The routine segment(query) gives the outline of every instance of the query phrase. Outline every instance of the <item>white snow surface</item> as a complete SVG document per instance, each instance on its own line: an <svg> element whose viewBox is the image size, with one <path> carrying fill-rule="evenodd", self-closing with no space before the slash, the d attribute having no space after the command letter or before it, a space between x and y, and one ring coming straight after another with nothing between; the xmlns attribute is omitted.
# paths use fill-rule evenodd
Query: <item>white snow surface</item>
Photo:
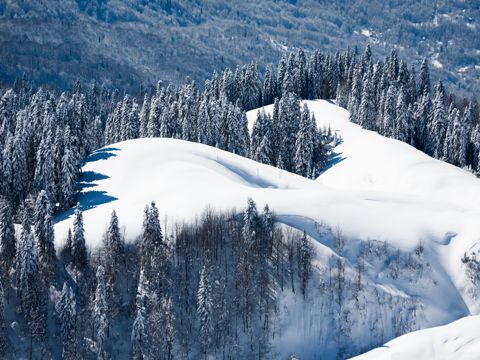
<svg viewBox="0 0 480 360"><path fill-rule="evenodd" d="M328 101L305 101L321 127L329 127L343 138L341 144L337 146L329 168L315 181L208 146L174 139L152 138L132 140L110 145L93 153L84 162L80 202L83 209L87 244L91 249L99 246L113 209L117 213L127 241L132 241L140 235L144 206L154 200L159 208L162 224L168 230L174 221L191 221L209 205L219 209L242 209L250 196L260 209L267 203L281 222L308 232L317 242L318 263L324 262L333 251L331 241L321 237L311 224L320 224L331 229L341 228L348 240L346 247L353 253L358 241L371 239L385 241L403 251L411 251L421 242L424 246L436 285L391 285L387 279L380 276L372 281L382 290L395 296L419 298L425 308L425 319L418 322L421 327L442 325L467 315L479 313L478 302L468 295L468 283L460 260L463 254L475 248L480 238L480 181L473 175L456 167L434 159L406 144L363 129L348 120L349 112ZM297 347L307 343L315 347L315 338L305 340L294 327L300 317L292 307L290 325L284 332L299 335L277 345L281 354L288 354L288 346ZM57 217L55 227L57 248L64 243L68 228L72 226L73 209ZM247 113L250 130L253 125L258 109ZM264 110L271 113L273 106L267 106Z"/></svg>
<svg viewBox="0 0 480 360"><path fill-rule="evenodd" d="M421 330L406 334L391 341L382 346L352 359L359 360L429 360L433 359L450 360L475 360L480 358L480 337L478 333L480 326L480 316L469 316L443 326Z"/></svg>

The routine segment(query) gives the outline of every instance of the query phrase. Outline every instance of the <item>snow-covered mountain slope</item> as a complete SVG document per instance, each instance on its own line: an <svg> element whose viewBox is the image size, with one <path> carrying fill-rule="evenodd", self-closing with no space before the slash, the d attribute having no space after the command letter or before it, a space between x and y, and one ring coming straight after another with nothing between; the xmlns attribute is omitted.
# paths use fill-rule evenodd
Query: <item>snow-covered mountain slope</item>
<svg viewBox="0 0 480 360"><path fill-rule="evenodd" d="M349 121L349 113L330 102L323 101L307 101L309 109L314 112L319 127L330 127L342 137L343 142L335 148L337 155L335 161L315 182L352 198L349 204L334 203L323 219L333 226L340 226L351 237L385 240L397 247L405 250L412 249L420 242L434 251L438 260L458 289L464 289L466 285L460 260L463 254L477 247L480 239L480 201L480 180L473 175L457 167L432 158L403 142L381 136L375 132L365 130ZM258 109L248 113L249 124L251 128ZM467 298L472 311L477 314L479 307ZM268 105L264 111L271 112L274 108Z"/></svg>
<svg viewBox="0 0 480 360"><path fill-rule="evenodd" d="M480 337L477 332L480 327L480 316L469 316L443 326L417 331L404 335L389 342L384 345L369 352L354 358L356 360L366 360L415 359L419 360L436 359L460 359L471 360L480 358Z"/></svg>
<svg viewBox="0 0 480 360"><path fill-rule="evenodd" d="M345 337L345 354L356 354L381 344L407 331L444 324L478 311L478 303L468 293L469 286L460 260L463 253L475 247L480 237L480 206L476 200L480 198L480 181L465 171L429 157L406 144L380 136L349 122L346 111L326 101L307 101L320 126L329 126L343 138L328 169L314 181L207 146L178 140L153 138L133 140L111 145L92 154L84 162L80 201L83 209L87 242L92 248L100 244L112 210L116 210L128 242L140 235L144 205L154 200L159 208L162 224L168 230L175 220L192 220L208 205L222 209L243 208L251 196L260 208L267 204L274 210L280 222L307 232L316 242L316 274L313 280L317 292L306 302L300 297L285 293L282 298L281 334L272 345L281 356L296 353L304 358L333 357L337 355L339 337L347 331L351 339ZM324 287L338 266L343 267L347 286L340 288L339 300ZM72 222L71 211L59 217L55 226L57 245L61 245ZM364 266L360 296L352 290L359 258ZM345 247L339 247L335 240L340 228L346 239ZM251 125L256 115L257 110L247 113ZM331 307L337 300L338 314ZM340 259L343 265L339 265L331 259Z"/></svg>

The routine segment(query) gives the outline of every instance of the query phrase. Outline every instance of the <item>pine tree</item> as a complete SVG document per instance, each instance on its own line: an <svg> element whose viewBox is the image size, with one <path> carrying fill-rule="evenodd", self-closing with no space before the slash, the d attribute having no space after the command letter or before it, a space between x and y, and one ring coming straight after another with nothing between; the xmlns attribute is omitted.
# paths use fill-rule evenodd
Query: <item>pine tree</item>
<svg viewBox="0 0 480 360"><path fill-rule="evenodd" d="M263 87L262 96L263 94L263 106L268 105L273 103L277 95L277 88L278 86L276 82L277 82L275 74L273 67L269 64L266 69L264 82Z"/></svg>
<svg viewBox="0 0 480 360"><path fill-rule="evenodd" d="M272 151L270 141L267 135L265 135L262 140L253 157L254 160L265 164L271 165L272 160Z"/></svg>
<svg viewBox="0 0 480 360"><path fill-rule="evenodd" d="M347 106L347 109L350 113L350 121L354 123L358 123L358 109L360 105L362 96L362 85L363 81L361 68L359 64L357 64L354 69L352 83Z"/></svg>
<svg viewBox="0 0 480 360"><path fill-rule="evenodd" d="M150 114L150 99L148 94L149 93L145 94L142 106L139 117L139 137L142 138L147 137L148 133L147 129L149 116Z"/></svg>
<svg viewBox="0 0 480 360"><path fill-rule="evenodd" d="M428 130L427 128L429 120L431 116L430 112L431 110L431 103L429 94L421 95L420 101L418 101L414 115L414 125L416 130L415 132L416 136L414 144L419 150L425 151L428 144Z"/></svg>
<svg viewBox="0 0 480 360"><path fill-rule="evenodd" d="M291 134L297 134L299 129L301 113L300 110L300 104L298 98L292 93L288 93L280 100L279 105L278 123L280 135L279 138L279 159L281 155L284 170L292 171L294 166L293 162L295 153L295 137Z"/></svg>
<svg viewBox="0 0 480 360"><path fill-rule="evenodd" d="M181 138L181 128L180 130L177 123L178 113L178 104L175 100L163 113L162 115L160 129L160 137L171 138L169 137Z"/></svg>
<svg viewBox="0 0 480 360"><path fill-rule="evenodd" d="M93 136L92 141L92 150L95 150L100 148L104 146L105 145L104 140L104 135L102 121L100 117L101 116L96 116L93 124L92 135Z"/></svg>
<svg viewBox="0 0 480 360"><path fill-rule="evenodd" d="M137 309L136 316L133 325L131 337L132 349L132 360L144 360L148 359L146 348L147 342L148 341L145 326L145 320L141 310Z"/></svg>
<svg viewBox="0 0 480 360"><path fill-rule="evenodd" d="M78 358L76 343L77 344L75 332L76 330L76 303L73 291L65 282L60 294L60 298L56 304L56 311L61 330L62 352L62 359L69 360L73 360Z"/></svg>
<svg viewBox="0 0 480 360"><path fill-rule="evenodd" d="M43 283L39 273L39 260L37 248L34 237L31 231L31 213L30 204L25 203L23 207L22 226L21 234L17 249L16 261L18 282L18 297L20 301L21 309L27 323L31 338L39 340L44 340L47 328L46 317L46 304L43 292Z"/></svg>
<svg viewBox="0 0 480 360"><path fill-rule="evenodd" d="M93 312L95 327L95 336L96 354L98 360L105 360L109 358L108 349L108 330L109 326L108 321L108 300L106 278L105 270L103 266L99 264L96 274L97 284L95 292L95 298L93 306Z"/></svg>
<svg viewBox="0 0 480 360"><path fill-rule="evenodd" d="M266 154L271 150L266 148L271 146L270 138L271 134L271 121L268 115L266 115L264 111L258 111L256 120L253 126L251 137L251 147L250 145L251 156L254 160L268 164L271 164L271 154ZM264 142L263 147L264 147L260 152L260 147L262 142ZM260 155L264 160L258 160Z"/></svg>
<svg viewBox="0 0 480 360"><path fill-rule="evenodd" d="M55 186L54 181L55 181L54 174L55 176L54 162L52 161L53 157L53 133L49 132L48 135L43 136L43 137L37 152L36 161L34 183L34 188L35 192L39 192L41 190L46 190L49 196L53 195Z"/></svg>
<svg viewBox="0 0 480 360"><path fill-rule="evenodd" d="M153 97L151 101L150 111L147 126L147 137L158 137L160 132L160 122L163 109L162 99L157 97L157 98Z"/></svg>
<svg viewBox="0 0 480 360"><path fill-rule="evenodd" d="M410 144L411 136L411 127L410 114L408 110L406 99L403 88L402 87L398 93L396 108L396 128L394 133L394 137L399 140Z"/></svg>
<svg viewBox="0 0 480 360"><path fill-rule="evenodd" d="M202 346L203 352L205 355L208 353L213 329L212 328L212 309L213 305L212 300L212 291L210 282L209 277L206 266L204 265L201 272L199 282L197 294L197 313L199 318L200 326L200 339Z"/></svg>
<svg viewBox="0 0 480 360"><path fill-rule="evenodd" d="M5 325L6 324L5 317L5 296L3 287L2 283L3 279L0 279L0 356L4 358L7 358L7 352L9 347L9 343L7 335L7 333Z"/></svg>
<svg viewBox="0 0 480 360"><path fill-rule="evenodd" d="M366 72L363 81L363 87L359 110L358 113L358 118L357 120L360 125L366 129L371 130L376 130L376 111L375 96L370 72Z"/></svg>
<svg viewBox="0 0 480 360"><path fill-rule="evenodd" d="M466 166L466 155L468 140L468 135L465 124L462 121L462 117L458 109L454 109L449 118L449 129L445 138L443 153L443 160L460 167Z"/></svg>
<svg viewBox="0 0 480 360"><path fill-rule="evenodd" d="M208 145L213 146L215 145L216 136L215 131L215 125L213 123L208 110L208 106L209 102L205 99L200 104L197 122L198 126L198 142Z"/></svg>
<svg viewBox="0 0 480 360"><path fill-rule="evenodd" d="M109 285L115 289L124 254L124 242L120 232L119 221L115 211L112 211L110 222L104 238L104 246L105 256L104 261L107 280Z"/></svg>
<svg viewBox="0 0 480 360"><path fill-rule="evenodd" d="M61 178L61 204L64 209L68 208L71 204L76 192L76 183L78 175L79 164L78 160L70 146L68 134L68 129L65 134L65 145L64 154L62 159Z"/></svg>
<svg viewBox="0 0 480 360"><path fill-rule="evenodd" d="M396 115L396 102L397 96L395 87L392 85L390 85L385 95L383 102L383 122L381 128L382 129L381 133L385 136L389 137L393 137L395 133Z"/></svg>
<svg viewBox="0 0 480 360"><path fill-rule="evenodd" d="M85 242L84 228L82 211L80 209L80 205L78 202L74 213L73 231L71 251L72 259L73 264L76 269L80 271L84 271L88 265L88 260L86 247Z"/></svg>
<svg viewBox="0 0 480 360"><path fill-rule="evenodd" d="M299 130L297 134L295 146L295 154L294 161L295 167L294 169L296 173L305 177L308 177L311 173L313 166L312 162L313 158L313 143L312 134L313 136L312 122L310 118L310 114L308 108L306 104L304 104L301 117L300 126Z"/></svg>
<svg viewBox="0 0 480 360"><path fill-rule="evenodd" d="M130 108L126 109L126 113L124 114L122 126L122 140L135 139L139 137L140 119L139 120L138 106L137 101L133 100Z"/></svg>
<svg viewBox="0 0 480 360"><path fill-rule="evenodd" d="M4 274L8 274L11 268L15 262L16 244L15 235L15 231L12 212L12 208L10 202L5 198L0 198L0 266Z"/></svg>
<svg viewBox="0 0 480 360"><path fill-rule="evenodd" d="M430 78L429 67L427 58L424 58L424 59L421 65L420 72L420 73L419 94L424 95L429 95L430 93L430 86L431 88L430 82Z"/></svg>
<svg viewBox="0 0 480 360"><path fill-rule="evenodd" d="M34 221L35 238L38 246L39 256L45 280L49 280L53 276L56 257L54 243L54 233L50 202L46 191L42 190L39 194L36 201L33 217Z"/></svg>
<svg viewBox="0 0 480 360"><path fill-rule="evenodd" d="M435 96L433 102L432 117L428 126L430 135L427 147L427 153L438 159L442 157L443 153L443 148L447 127L446 101L446 97L443 85L440 81L435 88Z"/></svg>
<svg viewBox="0 0 480 360"><path fill-rule="evenodd" d="M299 270L299 274L301 283L301 287L300 285L302 295L306 298L307 294L308 282L311 276L312 270L312 265L311 263L314 256L312 246L307 236L305 231L304 231L301 239L298 257L299 265L298 263Z"/></svg>
<svg viewBox="0 0 480 360"><path fill-rule="evenodd" d="M165 346L164 353L167 360L173 359L173 351L175 331L175 319L174 308L170 297L162 297L162 313L164 314L165 322Z"/></svg>

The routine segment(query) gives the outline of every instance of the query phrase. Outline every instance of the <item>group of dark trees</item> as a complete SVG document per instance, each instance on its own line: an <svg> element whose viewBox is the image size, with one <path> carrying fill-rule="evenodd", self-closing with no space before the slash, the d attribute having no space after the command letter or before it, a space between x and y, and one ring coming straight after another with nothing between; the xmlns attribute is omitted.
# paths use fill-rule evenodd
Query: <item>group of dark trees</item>
<svg viewBox="0 0 480 360"><path fill-rule="evenodd" d="M21 205L22 223L19 235L15 236L12 212L7 202L1 201L0 254L1 277L0 282L0 350L2 358L17 357L24 351L29 358L98 359L118 358L128 352L133 359L172 359L175 354L187 358L206 358L210 356L229 358L264 358L269 351L270 339L275 335L274 324L278 310L277 292L290 287L307 298L312 271L313 248L306 234L284 232L276 224L274 215L267 205L260 213L251 199L242 214L234 211L219 213L209 208L192 224L176 224L168 236L164 235L159 218L159 212L154 202L145 208L142 234L134 243L125 243L117 215L113 212L100 248L89 252L86 247L82 213L77 206L74 215L73 228L57 257L55 252L51 212L46 192L42 191L34 204L27 201ZM15 333L25 338L22 345L6 334L6 325L11 323L13 309L17 312Z"/></svg>

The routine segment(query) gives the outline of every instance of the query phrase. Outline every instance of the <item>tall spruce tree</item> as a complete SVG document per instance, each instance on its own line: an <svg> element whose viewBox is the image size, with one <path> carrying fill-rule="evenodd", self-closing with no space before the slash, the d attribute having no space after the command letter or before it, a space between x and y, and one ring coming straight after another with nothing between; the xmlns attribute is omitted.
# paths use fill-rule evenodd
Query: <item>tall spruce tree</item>
<svg viewBox="0 0 480 360"><path fill-rule="evenodd" d="M55 306L58 320L60 325L60 330L62 346L62 359L69 360L74 360L78 358L76 333L76 303L74 294L71 288L64 282L60 297Z"/></svg>
<svg viewBox="0 0 480 360"><path fill-rule="evenodd" d="M15 262L16 244L14 223L13 220L12 208L10 202L5 198L0 198L0 266L5 275L7 275Z"/></svg>
<svg viewBox="0 0 480 360"><path fill-rule="evenodd" d="M197 310L200 326L200 341L202 346L202 350L205 355L209 352L209 348L212 341L213 330L212 325L213 320L212 317L213 302L211 285L206 265L204 265L200 274L197 295Z"/></svg>
<svg viewBox="0 0 480 360"><path fill-rule="evenodd" d="M5 296L4 289L2 283L3 279L0 279L0 356L4 358L7 358L7 352L9 347L9 343L6 329L5 324L6 324L5 317Z"/></svg>
<svg viewBox="0 0 480 360"><path fill-rule="evenodd" d="M108 289L106 281L106 276L104 267L100 264L97 269L96 276L97 283L95 293L95 298L93 306L93 313L95 329L95 349L97 360L105 360L109 359L108 344L109 323L108 322L108 295L107 293Z"/></svg>
<svg viewBox="0 0 480 360"><path fill-rule="evenodd" d="M77 270L82 271L86 270L88 263L88 259L86 246L85 241L85 235L83 219L83 214L80 209L80 205L78 202L74 213L73 232L71 250L72 262L74 266Z"/></svg>
<svg viewBox="0 0 480 360"><path fill-rule="evenodd" d="M305 177L309 177L313 169L313 151L314 143L313 141L314 129L312 129L312 122L310 117L310 113L306 104L305 103L302 111L299 130L296 139L295 146L294 169L296 173Z"/></svg>
<svg viewBox="0 0 480 360"><path fill-rule="evenodd" d="M35 237L38 248L41 268L45 279L48 280L53 276L56 259L54 241L54 233L50 202L46 191L42 190L39 194L36 201L33 217L34 221L34 225Z"/></svg>
<svg viewBox="0 0 480 360"><path fill-rule="evenodd" d="M145 325L145 319L140 309L137 309L135 319L133 324L131 337L132 349L132 360L144 360L148 359L147 346L147 342L148 340Z"/></svg>

